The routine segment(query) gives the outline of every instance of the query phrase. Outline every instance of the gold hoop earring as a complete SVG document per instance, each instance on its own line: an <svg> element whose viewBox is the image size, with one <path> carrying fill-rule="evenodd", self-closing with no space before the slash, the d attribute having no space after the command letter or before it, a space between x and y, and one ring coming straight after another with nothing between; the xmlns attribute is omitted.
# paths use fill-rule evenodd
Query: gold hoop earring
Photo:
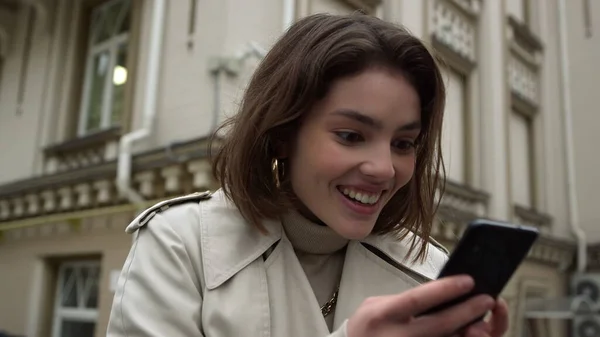
<svg viewBox="0 0 600 337"><path fill-rule="evenodd" d="M279 171L279 162L277 158L273 158L272 161L272 165L271 165L273 177L275 182L276 187L279 189L281 184L280 180Z"/></svg>

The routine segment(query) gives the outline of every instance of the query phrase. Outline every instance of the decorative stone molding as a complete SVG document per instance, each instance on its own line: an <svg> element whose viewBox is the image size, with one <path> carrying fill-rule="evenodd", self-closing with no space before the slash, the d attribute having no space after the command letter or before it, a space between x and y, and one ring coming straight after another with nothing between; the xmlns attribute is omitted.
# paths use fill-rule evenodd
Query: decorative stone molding
<svg viewBox="0 0 600 337"><path fill-rule="evenodd" d="M117 197L115 182L116 178L117 162L113 161L15 182L0 186L0 232L4 225L56 214L128 204L127 200ZM200 138L170 146L168 153L164 147L134 156L132 164L133 171L132 186L147 200L163 199L173 195L184 194L199 190L205 190L214 185L207 157L207 138Z"/></svg>
<svg viewBox="0 0 600 337"><path fill-rule="evenodd" d="M356 9L365 12L366 14L370 14L374 13L378 6L381 4L382 0L341 0Z"/></svg>
<svg viewBox="0 0 600 337"><path fill-rule="evenodd" d="M25 203L24 199L20 197L17 197L12 200L12 211L15 217L19 218L25 215Z"/></svg>
<svg viewBox="0 0 600 337"><path fill-rule="evenodd" d="M139 191L141 195L147 198L154 196L156 193L157 174L154 170L149 170L135 174L134 179L139 185Z"/></svg>
<svg viewBox="0 0 600 337"><path fill-rule="evenodd" d="M487 202L489 198L488 194L484 192L476 190L468 186L464 185L448 180L446 180L445 193L441 201L441 206L454 210L456 213L466 215L467 217L460 220L470 220L475 217L484 217L487 213Z"/></svg>
<svg viewBox="0 0 600 337"><path fill-rule="evenodd" d="M518 110L525 110L522 112L527 112L537 108L539 104L539 79L537 66L525 61L525 60L514 53L510 54L508 64L508 80L513 98L518 102L514 104L519 104L518 100L525 101L521 104L526 104L530 105L529 107L524 106Z"/></svg>
<svg viewBox="0 0 600 337"><path fill-rule="evenodd" d="M437 49L441 49L444 56L449 56L461 60L470 68L476 61L477 48L476 41L477 20L480 5L478 0L436 0L433 5L433 10L431 30L431 34L434 45Z"/></svg>
<svg viewBox="0 0 600 337"><path fill-rule="evenodd" d="M534 261L552 265L565 269L572 265L575 256L576 246L572 243L552 238L547 235L542 234L542 235L536 242L528 254L528 259Z"/></svg>
<svg viewBox="0 0 600 337"><path fill-rule="evenodd" d="M541 213L533 209L529 209L515 204L514 209L514 213L516 222L525 225L536 227L543 232L547 232L550 228L552 223L552 219L549 215Z"/></svg>
<svg viewBox="0 0 600 337"><path fill-rule="evenodd" d="M27 208L27 215L34 215L38 213L39 211L39 200L40 196L36 194L29 194L24 198L26 198Z"/></svg>
<svg viewBox="0 0 600 337"><path fill-rule="evenodd" d="M507 36L510 53L507 66L507 78L511 93L513 108L522 113L530 115L537 113L537 108L539 104L540 79L539 74L543 48L542 44L538 38L532 33L528 26L520 22L514 16L508 16L507 21Z"/></svg>
<svg viewBox="0 0 600 337"><path fill-rule="evenodd" d="M437 236L446 240L454 240L460 236L465 225L469 222L477 218L484 218L487 214L487 206L489 195L486 193L452 181L446 180L445 192L441 200L438 215L438 219L434 224L432 231L432 235Z"/></svg>
<svg viewBox="0 0 600 337"><path fill-rule="evenodd" d="M525 51L530 54L533 55L543 50L543 45L540 40L530 29L527 25L521 22L510 14L507 18L508 28L508 35L509 41L513 41Z"/></svg>
<svg viewBox="0 0 600 337"><path fill-rule="evenodd" d="M449 0L452 2L464 11L469 14L473 16L478 16L481 10L481 0Z"/></svg>
<svg viewBox="0 0 600 337"><path fill-rule="evenodd" d="M106 204L110 203L111 199L114 195L113 191L114 191L111 180L105 179L94 182L94 188L96 191L96 202L100 205Z"/></svg>
<svg viewBox="0 0 600 337"><path fill-rule="evenodd" d="M92 205L92 185L88 183L82 183L75 186L74 191L75 191L77 196L76 203L77 207L84 208L86 208Z"/></svg>
<svg viewBox="0 0 600 337"><path fill-rule="evenodd" d="M46 213L50 213L56 210L57 206L57 200L56 191L52 190L45 190L40 193L41 197L43 201L43 211Z"/></svg>
<svg viewBox="0 0 600 337"><path fill-rule="evenodd" d="M73 195L72 190L70 186L66 186L59 189L58 188L59 200L59 209L64 211L72 209L74 205L73 199Z"/></svg>
<svg viewBox="0 0 600 337"><path fill-rule="evenodd" d="M183 167L179 165L174 165L161 169L161 175L165 181L164 185L166 193L176 193L181 190L182 185L181 184L181 179L183 175Z"/></svg>
<svg viewBox="0 0 600 337"><path fill-rule="evenodd" d="M10 205L9 201L7 200L0 200L0 220L4 220L9 218L11 214Z"/></svg>
<svg viewBox="0 0 600 337"><path fill-rule="evenodd" d="M101 164L116 159L118 150L118 140L120 136L120 128L117 127L91 134L87 136L74 139L58 144L50 146L44 149L45 164L44 169L44 174L51 174L83 168Z"/></svg>
<svg viewBox="0 0 600 337"><path fill-rule="evenodd" d="M193 179L192 184L195 189L204 189L208 188L211 184L212 180L210 162L203 160L197 160L189 163L188 166L188 170L192 175Z"/></svg>

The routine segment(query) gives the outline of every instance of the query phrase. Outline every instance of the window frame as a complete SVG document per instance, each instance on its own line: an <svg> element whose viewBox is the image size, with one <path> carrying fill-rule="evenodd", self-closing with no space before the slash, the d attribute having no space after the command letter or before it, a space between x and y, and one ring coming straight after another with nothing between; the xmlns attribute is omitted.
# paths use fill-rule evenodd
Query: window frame
<svg viewBox="0 0 600 337"><path fill-rule="evenodd" d="M108 0L108 1L97 4L90 9L90 20L86 22L88 31L87 38L87 44L84 59L84 75L82 79L82 88L80 105L77 116L78 117L76 137L83 137L98 132L109 129L116 125L111 125L111 104L113 97L114 87L112 78L116 60L118 53L120 47L125 43L127 52L127 65L132 63L128 61L132 55L131 48L132 41L131 36L132 25L134 24L134 3L130 0ZM130 13L130 26L127 32L112 36L109 39L98 44L94 44L93 16L95 11L102 11L119 2L127 3L126 4ZM109 59L107 67L108 71L107 76L103 84L100 123L97 129L88 130L90 96L95 58L105 51L109 51ZM128 67L128 80L122 85L128 85L131 74ZM126 112L120 116L119 125L123 124L123 116Z"/></svg>
<svg viewBox="0 0 600 337"><path fill-rule="evenodd" d="M472 154L472 147L470 142L472 138L471 133L472 130L471 125L472 110L470 100L471 94L470 81L471 83L470 72L462 70L450 63L441 68L444 80L448 79L446 89L450 88L450 76L456 76L461 84L462 96L461 94L462 106L461 116L462 130L462 134L460 134L462 145L462 160L461 164L462 168L461 177L461 181L457 181L450 176L450 166L446 167L447 179L459 184L468 186L473 185L470 178L472 170L471 166L472 162L471 156ZM447 114L448 110L444 111L445 120L444 125L448 125L449 122ZM445 164L451 164L446 161L446 157L444 157ZM446 109L448 106L447 101L446 103ZM442 133L442 137L444 137L444 133Z"/></svg>
<svg viewBox="0 0 600 337"><path fill-rule="evenodd" d="M481 128L477 127L481 122L481 112L480 89L481 75L478 63L480 51L478 38L481 20L479 16L479 3L471 7L464 6L455 0L436 0L429 3L428 38L432 46L441 58L440 62L448 71L452 71L463 78L463 128L464 134L463 175L463 182L455 182L462 186L479 190L484 186L481 168L479 164L481 157L480 141L481 137ZM474 39L471 49L467 51L461 49L440 35L439 28L436 24L437 6L441 6L453 12L455 16L460 18L473 29Z"/></svg>
<svg viewBox="0 0 600 337"><path fill-rule="evenodd" d="M536 141L535 132L536 114L534 113L524 111L516 104L512 104L509 119L512 119L512 113L525 120L526 125L527 139L527 144L521 144L527 147L528 159L528 169L526 173L527 177L527 181L529 188L529 205L524 205L515 201L515 192L511 185L511 199L514 206L520 206L526 209L532 210L537 208L538 197L536 177L535 173L537 165L536 150ZM509 145L510 157L513 152L512 146ZM510 129L510 122L509 125L509 138L512 133ZM512 157L511 159L510 169L512 172ZM511 181L515 178L512 176Z"/></svg>
<svg viewBox="0 0 600 337"><path fill-rule="evenodd" d="M147 48L147 43L142 39L143 31L149 29L150 19L146 9L147 4L142 0L130 0L129 42L127 48L127 59L124 65L127 69L127 79L122 89L123 101L122 115L119 120L118 127L113 127L103 131L82 135L78 132L79 128L87 58L92 18L91 14L93 9L100 5L105 4L109 0L82 0L72 2L60 1L52 19L56 23L55 34L52 41L53 51L49 67L54 69L47 97L46 113L50 116L44 130L43 150L51 147L69 144L76 145L78 149L88 147L102 147L108 144L107 140L98 139L97 134L113 129L112 133L117 136L130 131L132 126L134 111L137 105L136 96L141 93L137 87L138 68L144 67L146 61L140 54L141 49ZM40 163L39 170L41 174L52 173L56 171L51 161L57 158L44 154L43 159ZM90 143L90 138L98 140Z"/></svg>
<svg viewBox="0 0 600 337"><path fill-rule="evenodd" d="M515 324L517 328L516 335L520 337L525 336L525 332L533 322L525 318L527 309L526 304L528 298L548 298L551 294L551 288L541 279L528 277L521 280L521 281L518 287L518 300L519 306L515 316L520 318L517 324ZM543 330L540 336L551 336L547 333L550 329L546 320L542 322L536 322L541 330ZM542 296L531 296L532 294L540 295ZM529 337L535 337L534 335Z"/></svg>
<svg viewBox="0 0 600 337"><path fill-rule="evenodd" d="M63 293L62 284L64 280L66 269L70 267L74 268L89 267L97 268L97 279L98 293L100 296L101 265L101 261L97 259L89 260L78 260L61 262L58 267L57 271L55 296L54 297L52 321L52 336L57 337L61 336L62 322L66 319L79 322L92 322L97 325L99 314L99 302L95 309L83 308L65 308L61 306L61 301Z"/></svg>

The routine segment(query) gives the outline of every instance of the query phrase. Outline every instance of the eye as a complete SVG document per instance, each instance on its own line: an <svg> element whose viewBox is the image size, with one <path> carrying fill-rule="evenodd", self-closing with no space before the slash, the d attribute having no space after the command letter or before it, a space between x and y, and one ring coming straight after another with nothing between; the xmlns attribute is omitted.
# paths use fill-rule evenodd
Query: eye
<svg viewBox="0 0 600 337"><path fill-rule="evenodd" d="M415 148L415 142L412 140L401 139L403 140L397 140L392 143L392 146L398 150L402 152L408 152Z"/></svg>
<svg viewBox="0 0 600 337"><path fill-rule="evenodd" d="M359 142L364 141L364 137L360 134L356 132L350 131L337 131L339 132L335 132L336 136L346 143L355 143Z"/></svg>

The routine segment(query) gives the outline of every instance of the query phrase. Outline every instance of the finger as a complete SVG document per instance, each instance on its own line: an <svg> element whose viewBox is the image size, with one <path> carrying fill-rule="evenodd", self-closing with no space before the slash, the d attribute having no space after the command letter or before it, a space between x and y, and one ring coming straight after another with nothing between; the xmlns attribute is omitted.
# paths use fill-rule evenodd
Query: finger
<svg viewBox="0 0 600 337"><path fill-rule="evenodd" d="M481 332L485 334L487 334L491 333L492 329L490 323L484 321L480 321L480 322L474 324L470 326L466 329L467 334L471 331L477 332Z"/></svg>
<svg viewBox="0 0 600 337"><path fill-rule="evenodd" d="M503 299L499 299L496 304L492 311L492 316L490 322L491 329L490 333L489 333L491 337L500 337L504 335L508 329L509 324L509 320L508 305Z"/></svg>
<svg viewBox="0 0 600 337"><path fill-rule="evenodd" d="M495 303L494 299L486 295L480 295L449 308L439 313L428 316L424 316L415 320L411 327L415 334L419 336L442 335L456 333L477 318L482 316L488 311L494 308ZM476 328L474 331L478 331Z"/></svg>
<svg viewBox="0 0 600 337"><path fill-rule="evenodd" d="M424 311L434 306L468 293L474 287L474 280L469 276L451 276L427 283L400 294L388 297L382 306L380 314L384 317L388 317L398 319L406 319Z"/></svg>
<svg viewBox="0 0 600 337"><path fill-rule="evenodd" d="M465 328L465 333L462 335L467 337L472 336L489 336L490 331L491 333L491 328L490 324L484 321L482 321L469 326L466 330Z"/></svg>
<svg viewBox="0 0 600 337"><path fill-rule="evenodd" d="M474 331L470 331L463 336L467 337L488 337L490 336L486 333L481 331L473 330Z"/></svg>

